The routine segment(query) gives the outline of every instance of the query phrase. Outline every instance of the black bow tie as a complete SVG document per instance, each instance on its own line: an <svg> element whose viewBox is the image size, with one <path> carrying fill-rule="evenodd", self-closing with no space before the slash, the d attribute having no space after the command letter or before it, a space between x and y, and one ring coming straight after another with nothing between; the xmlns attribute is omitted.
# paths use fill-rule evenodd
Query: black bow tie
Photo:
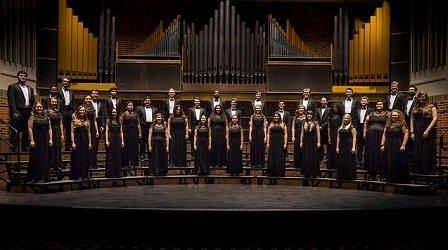
<svg viewBox="0 0 448 250"><path fill-rule="evenodd" d="M348 101L352 101L352 99L350 98L345 99Z"/></svg>
<svg viewBox="0 0 448 250"><path fill-rule="evenodd" d="M362 110L366 110L366 108L361 108Z"/></svg>
<svg viewBox="0 0 448 250"><path fill-rule="evenodd" d="M236 111L236 109L231 109L232 111Z"/></svg>
<svg viewBox="0 0 448 250"><path fill-rule="evenodd" d="M195 109L201 109L197 107L196 107Z"/></svg>

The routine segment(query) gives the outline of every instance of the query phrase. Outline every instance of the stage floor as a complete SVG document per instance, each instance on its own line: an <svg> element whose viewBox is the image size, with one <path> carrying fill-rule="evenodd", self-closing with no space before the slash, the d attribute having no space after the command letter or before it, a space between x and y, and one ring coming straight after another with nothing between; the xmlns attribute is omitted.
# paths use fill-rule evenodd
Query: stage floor
<svg viewBox="0 0 448 250"><path fill-rule="evenodd" d="M21 205L80 208L166 210L255 211L263 211L288 210L293 211L312 210L357 210L417 208L443 208L448 207L448 197L444 195L434 196L415 196L359 190L296 186L270 185L251 185L190 184L186 185L158 185L103 188L65 192L42 194L0 192L0 205Z"/></svg>

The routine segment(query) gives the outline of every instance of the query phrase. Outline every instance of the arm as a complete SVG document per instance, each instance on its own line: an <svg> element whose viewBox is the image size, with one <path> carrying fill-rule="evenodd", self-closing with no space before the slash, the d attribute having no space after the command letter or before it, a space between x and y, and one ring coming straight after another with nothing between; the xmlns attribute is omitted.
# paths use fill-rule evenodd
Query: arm
<svg viewBox="0 0 448 250"><path fill-rule="evenodd" d="M210 128L208 132L209 136L209 141L208 150L211 150L211 146L212 140L211 131Z"/></svg>
<svg viewBox="0 0 448 250"><path fill-rule="evenodd" d="M357 132L355 128L353 127L351 131L352 135L352 150L351 150L354 155L356 152L356 148L357 136Z"/></svg>
<svg viewBox="0 0 448 250"><path fill-rule="evenodd" d="M193 143L194 147L194 150L197 150L197 129L194 129L194 136L193 141L194 139L194 145Z"/></svg>
<svg viewBox="0 0 448 250"><path fill-rule="evenodd" d="M407 128L403 127L402 128L402 129L404 136L402 144L400 148L401 151L404 151L406 148L407 143L409 136L409 130Z"/></svg>
<svg viewBox="0 0 448 250"><path fill-rule="evenodd" d="M61 137L61 141L65 140L64 139L64 136L63 123L61 118L60 125Z"/></svg>
<svg viewBox="0 0 448 250"><path fill-rule="evenodd" d="M186 116L185 118L185 140L188 140L189 138L189 120Z"/></svg>
<svg viewBox="0 0 448 250"><path fill-rule="evenodd" d="M317 138L317 147L320 147L321 145L321 140L320 131L320 127L318 123L319 122L315 122L315 126Z"/></svg>
<svg viewBox="0 0 448 250"><path fill-rule="evenodd" d="M139 138L141 138L142 137L141 132L140 119L141 118L137 116L138 118L137 126L138 128L138 134L139 132L138 137Z"/></svg>
<svg viewBox="0 0 448 250"><path fill-rule="evenodd" d="M98 139L99 135L99 131L97 121L95 117L94 121L94 125L96 130L96 135L95 135Z"/></svg>
<svg viewBox="0 0 448 250"><path fill-rule="evenodd" d="M265 138L266 144L266 146L269 150L270 135L270 131L271 125L270 125L267 130L267 136Z"/></svg>
<svg viewBox="0 0 448 250"><path fill-rule="evenodd" d="M74 132L74 121L73 119L71 123L71 127L70 130L71 128L71 132L72 148L75 149L76 149L75 139ZM66 139L68 139L67 137Z"/></svg>
<svg viewBox="0 0 448 250"><path fill-rule="evenodd" d="M291 131L292 141L293 142L295 142L295 127L296 121L295 116L292 123Z"/></svg>
<svg viewBox="0 0 448 250"><path fill-rule="evenodd" d="M250 143L252 140L251 133L252 135L253 125L253 120L252 122L253 116L251 115L249 122L249 139Z"/></svg>
<svg viewBox="0 0 448 250"><path fill-rule="evenodd" d="M229 141L229 128L227 124L227 120L226 122L226 126L225 124L226 131L225 129L226 136L225 134L226 140L227 150L231 149L230 148Z"/></svg>
<svg viewBox="0 0 448 250"><path fill-rule="evenodd" d="M414 126L413 122L414 124L414 119L412 115L411 113L410 126L410 136L413 141L415 139L414 130Z"/></svg>
<svg viewBox="0 0 448 250"><path fill-rule="evenodd" d="M264 124L263 122L264 126L264 132L265 138L264 143L268 142L267 141L267 130L268 124L265 116L263 116L264 118Z"/></svg>
<svg viewBox="0 0 448 250"><path fill-rule="evenodd" d="M386 126L383 131L383 133L381 141L381 151L385 151L386 134L386 128L387 130Z"/></svg>
<svg viewBox="0 0 448 250"><path fill-rule="evenodd" d="M89 149L91 149L92 143L91 145L91 140L90 125L91 127L90 123L88 123L87 128L88 135Z"/></svg>
<svg viewBox="0 0 448 250"><path fill-rule="evenodd" d="M243 134L243 130L241 126L240 127L241 141L240 146L240 150L244 149L243 148L244 141Z"/></svg>
<svg viewBox="0 0 448 250"><path fill-rule="evenodd" d="M304 131L304 127L302 123L301 132L300 143L300 147L303 148L303 143Z"/></svg>
<svg viewBox="0 0 448 250"><path fill-rule="evenodd" d="M151 142L152 138L152 131L153 133L152 125L149 130L148 141L148 148L149 152L152 152L152 146Z"/></svg>
<svg viewBox="0 0 448 250"><path fill-rule="evenodd" d="M109 125L109 120L106 121L105 137L105 143L106 147L109 147L110 143L109 145L109 129L110 123Z"/></svg>
<svg viewBox="0 0 448 250"><path fill-rule="evenodd" d="M284 127L284 146L285 150L287 148L288 136L288 128L285 124Z"/></svg>
<svg viewBox="0 0 448 250"><path fill-rule="evenodd" d="M432 118L433 117L431 122L425 131L423 136L425 137L423 138L427 138L429 133L436 124L437 122L438 117L437 116L437 109L434 107L433 106L431 110L432 114Z"/></svg>
<svg viewBox="0 0 448 250"><path fill-rule="evenodd" d="M170 137L170 132L168 128L165 128L165 132L166 144L166 152L169 152L169 144L171 136Z"/></svg>
<svg viewBox="0 0 448 250"><path fill-rule="evenodd" d="M167 130L170 131L171 131L171 118L168 118L167 126ZM168 137L169 136L168 138L171 139L171 135L169 133Z"/></svg>
<svg viewBox="0 0 448 250"><path fill-rule="evenodd" d="M124 138L123 129L121 128L123 128L120 124L120 133L121 143L121 147L124 147Z"/></svg>
<svg viewBox="0 0 448 250"><path fill-rule="evenodd" d="M330 121L328 118L327 122L327 126L328 138L328 144L332 145L330 144L332 143L331 141L331 132L330 125Z"/></svg>
<svg viewBox="0 0 448 250"><path fill-rule="evenodd" d="M368 129L368 125L370 117L370 113L365 119L363 129L363 137L366 138L366 136Z"/></svg>
<svg viewBox="0 0 448 250"><path fill-rule="evenodd" d="M48 130L49 136L49 146L51 147L53 145L52 134L53 134L52 131L51 121L49 118L49 132Z"/></svg>
<svg viewBox="0 0 448 250"><path fill-rule="evenodd" d="M34 148L35 147L35 143L33 137L34 139L33 134L33 130L34 118L32 117L30 117L28 121L28 130L29 134L30 146Z"/></svg>
<svg viewBox="0 0 448 250"><path fill-rule="evenodd" d="M336 153L339 153L340 137L339 134L339 128L337 134L336 149Z"/></svg>

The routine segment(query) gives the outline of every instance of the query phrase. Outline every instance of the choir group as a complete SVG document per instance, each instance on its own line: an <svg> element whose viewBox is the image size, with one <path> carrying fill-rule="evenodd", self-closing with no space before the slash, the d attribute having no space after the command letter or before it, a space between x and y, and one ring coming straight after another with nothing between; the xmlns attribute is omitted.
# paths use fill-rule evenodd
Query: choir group
<svg viewBox="0 0 448 250"><path fill-rule="evenodd" d="M218 90L204 108L198 98L194 98L194 105L185 114L174 92L171 88L161 110L151 106L151 98L145 97L137 108L131 100L122 105L115 87L109 90L110 95L104 102L98 99L99 90L92 90L81 106L75 107L75 97L70 88L70 78L63 78L62 89L52 87L48 96L42 97L40 102L35 102L33 89L26 84L27 72L20 71L17 75L19 81L8 86L8 97L11 125L22 134L21 147L29 151L30 157L28 172L28 182L48 181L50 169L59 171L62 165L61 152L65 141L65 149L71 151L70 179L81 179L88 178L89 169L96 168L99 140L104 133L106 152L106 178L122 177L122 167L136 167L141 160L149 160L147 175L167 175L168 166L185 167L187 160L187 142L190 140L196 175L208 175L211 167L225 167L230 175L234 176L243 172L243 138L242 112L237 107L237 99L232 99L227 110ZM269 121L265 113L265 103L261 98L261 92L257 92L252 104L253 112L249 119L250 165L255 168L266 167L268 176L284 176L287 153L288 137L292 141L294 149L294 165L306 179L319 176L320 162L326 162L327 168L336 170L337 178L343 180L356 180L356 163L360 161L371 179L384 178L388 181L405 183L409 181L409 173L429 174L436 171L436 135L437 109L429 101L427 93L411 85L407 94L399 92L399 82L391 82L390 93L382 100L377 101L373 110L370 106L368 97L364 96L357 101L351 88L346 88L345 99L329 105L325 97L321 98L320 105L311 98L311 89L305 88L293 115L285 110L285 102L279 102L278 109ZM11 135L12 144L18 145L17 136Z"/></svg>

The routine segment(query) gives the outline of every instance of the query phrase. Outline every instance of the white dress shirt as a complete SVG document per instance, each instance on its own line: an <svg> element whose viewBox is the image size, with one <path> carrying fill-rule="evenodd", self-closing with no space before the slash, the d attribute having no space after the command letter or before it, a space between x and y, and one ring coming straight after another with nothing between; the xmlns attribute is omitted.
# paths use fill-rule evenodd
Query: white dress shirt
<svg viewBox="0 0 448 250"><path fill-rule="evenodd" d="M98 101L96 102L92 101L93 106L95 110L95 117L98 117Z"/></svg>
<svg viewBox="0 0 448 250"><path fill-rule="evenodd" d="M284 111L278 111L281 117L282 122L283 121L284 113Z"/></svg>
<svg viewBox="0 0 448 250"><path fill-rule="evenodd" d="M200 119L200 108L195 108L195 112L196 118L199 122Z"/></svg>
<svg viewBox="0 0 448 250"><path fill-rule="evenodd" d="M214 108L218 105L220 104L220 100L219 99L217 100L213 99L213 108Z"/></svg>
<svg viewBox="0 0 448 250"><path fill-rule="evenodd" d="M116 108L117 101L116 98L111 98L112 104L113 104L113 108L117 109Z"/></svg>
<svg viewBox="0 0 448 250"><path fill-rule="evenodd" d="M389 107L387 107L391 110L392 109L397 95L391 94L390 97L389 103Z"/></svg>
<svg viewBox="0 0 448 250"><path fill-rule="evenodd" d="M172 114L174 109L175 104L175 100L174 99L170 99L169 102L169 113Z"/></svg>
<svg viewBox="0 0 448 250"><path fill-rule="evenodd" d="M361 108L360 111L360 115L359 120L362 125L364 122L365 117L367 109L368 108Z"/></svg>
<svg viewBox="0 0 448 250"><path fill-rule="evenodd" d="M308 107L309 99L305 100L304 98L302 103L306 110Z"/></svg>
<svg viewBox="0 0 448 250"><path fill-rule="evenodd" d="M320 116L321 114L320 118L322 119L323 115L325 111L325 108L321 108L321 112Z"/></svg>
<svg viewBox="0 0 448 250"><path fill-rule="evenodd" d="M69 90L65 90L64 88L62 89L65 101L65 106L68 106L70 103L70 94Z"/></svg>
<svg viewBox="0 0 448 250"><path fill-rule="evenodd" d="M406 115L409 115L412 105L414 101L415 96L414 98L413 96L413 98L408 100L406 108Z"/></svg>
<svg viewBox="0 0 448 250"><path fill-rule="evenodd" d="M260 105L261 108L262 106L262 101L260 100L256 101L258 100L255 100L254 105L254 107L258 105Z"/></svg>
<svg viewBox="0 0 448 250"><path fill-rule="evenodd" d="M151 108L149 107L145 107L145 110L146 122L151 123L153 122L153 113Z"/></svg>
<svg viewBox="0 0 448 250"><path fill-rule="evenodd" d="M349 98L351 99L346 99L344 103L344 113L349 113L350 115L352 107L353 99Z"/></svg>
<svg viewBox="0 0 448 250"><path fill-rule="evenodd" d="M231 116L232 118L235 114L236 116L236 109L231 109Z"/></svg>
<svg viewBox="0 0 448 250"><path fill-rule="evenodd" d="M19 84L23 93L25 100L25 106L28 107L30 106L30 102L29 93L27 85L23 85Z"/></svg>

